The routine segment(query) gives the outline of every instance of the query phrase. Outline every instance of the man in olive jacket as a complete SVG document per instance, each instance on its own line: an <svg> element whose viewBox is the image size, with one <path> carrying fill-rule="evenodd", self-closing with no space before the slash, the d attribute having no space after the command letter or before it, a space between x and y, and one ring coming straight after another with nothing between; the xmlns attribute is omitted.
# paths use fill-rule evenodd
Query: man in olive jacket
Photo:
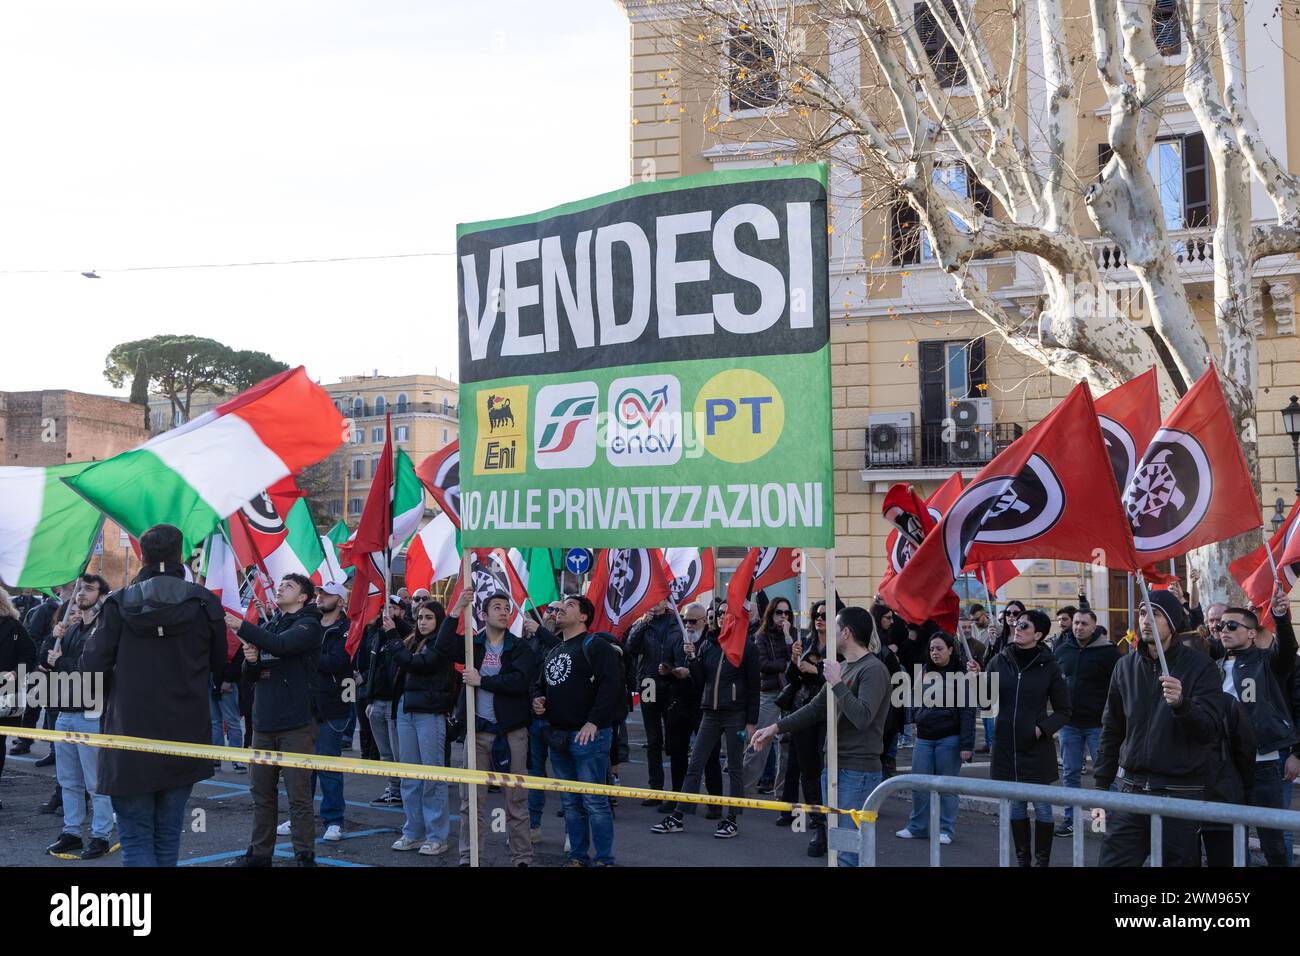
<svg viewBox="0 0 1300 956"><path fill-rule="evenodd" d="M207 589L185 581L181 557L182 533L171 525L156 525L139 538L143 568L131 586L110 594L102 609L98 625L85 644L77 669L106 674L106 700L102 722L102 733L207 745L211 743L209 692L212 673L223 670L228 650L220 600ZM97 771L99 792L110 795L117 818L124 867L176 866L186 804L193 784L212 775L212 761L105 748L99 752Z"/></svg>

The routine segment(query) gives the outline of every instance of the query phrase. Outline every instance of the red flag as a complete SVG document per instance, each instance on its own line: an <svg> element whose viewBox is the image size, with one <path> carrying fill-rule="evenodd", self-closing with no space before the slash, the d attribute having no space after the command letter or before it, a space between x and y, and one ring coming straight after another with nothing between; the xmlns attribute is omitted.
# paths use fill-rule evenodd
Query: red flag
<svg viewBox="0 0 1300 956"><path fill-rule="evenodd" d="M461 528L460 511L459 461L459 445L457 440L425 459L416 469L416 473L428 491L432 494L442 511L448 515L457 529Z"/></svg>
<svg viewBox="0 0 1300 956"><path fill-rule="evenodd" d="M740 667L748 634L750 615L748 606L750 595L754 588L756 570L759 564L762 548L750 548L728 584L726 608L719 636L719 643L728 661L735 667Z"/></svg>
<svg viewBox="0 0 1300 956"><path fill-rule="evenodd" d="M382 610L388 594L390 553L389 544L392 533L392 509L394 474L391 422L390 417L386 421L386 441L357 529L350 542L351 548L349 556L356 570L347 612L351 622L346 647L350 656L360 644L365 626Z"/></svg>
<svg viewBox="0 0 1300 956"><path fill-rule="evenodd" d="M1160 403L1156 371L1153 367L1145 373L1096 399L1095 405L1110 463L1118 485L1121 490L1127 487L1137 469L1142 453L1151 442L1160 425Z"/></svg>
<svg viewBox="0 0 1300 956"><path fill-rule="evenodd" d="M1262 545L1251 553L1230 563L1230 572L1242 587L1253 607L1261 609L1268 608L1271 604L1275 588L1273 565L1269 560L1266 548ZM1295 533L1300 526L1300 500L1298 500L1284 522L1269 540L1269 545L1282 587L1289 594L1300 576L1300 534Z"/></svg>
<svg viewBox="0 0 1300 956"><path fill-rule="evenodd" d="M507 552L500 548L469 548L470 564L470 578L473 583L474 601L472 605L472 616L476 626L482 625L484 618L484 604L493 593L503 592L509 594L516 608L509 629L516 637L522 634L523 608L528 596L526 587L522 582ZM459 575L447 604L449 609L455 608L464 589L464 582ZM458 618L457 633L464 635L466 625L465 616Z"/></svg>
<svg viewBox="0 0 1300 956"><path fill-rule="evenodd" d="M1137 565L1113 475L1108 468L1101 479L1096 465L1106 460L1105 448L1087 383L1080 383L1050 414L988 464L964 490L904 568L882 591L883 600L907 621L922 622L931 617L967 564L1017 557L1054 558L1092 562L1100 549L1110 568L1129 569Z"/></svg>
<svg viewBox="0 0 1300 956"><path fill-rule="evenodd" d="M760 554L754 573L753 590L762 590L767 587L798 576L801 570L802 554L801 549L782 548L759 548Z"/></svg>
<svg viewBox="0 0 1300 956"><path fill-rule="evenodd" d="M672 602L679 608L700 595L713 589L716 575L716 566L713 548L678 548L665 550L663 554L670 581Z"/></svg>
<svg viewBox="0 0 1300 956"><path fill-rule="evenodd" d="M586 594L595 606L595 616L590 631L607 631L622 638L637 619L661 601L669 598L672 592L671 576L661 551L657 549L603 549L597 553Z"/></svg>
<svg viewBox="0 0 1300 956"><path fill-rule="evenodd" d="M1263 526L1263 518L1249 470L1246 464L1216 370L1212 365L1182 398L1147 447L1131 482L1124 491L1123 503L1131 524L1134 546L1142 565L1155 563Z"/></svg>
<svg viewBox="0 0 1300 956"><path fill-rule="evenodd" d="M887 562L881 585L888 583L910 560L921 540L935 527L942 516L959 495L963 485L963 480L960 472L955 472L920 505L912 486L893 485L882 504L882 513L896 526L886 539ZM922 529L915 542L911 535L902 533L897 521L904 521L914 528ZM905 512L896 521L890 518L889 511L895 505Z"/></svg>

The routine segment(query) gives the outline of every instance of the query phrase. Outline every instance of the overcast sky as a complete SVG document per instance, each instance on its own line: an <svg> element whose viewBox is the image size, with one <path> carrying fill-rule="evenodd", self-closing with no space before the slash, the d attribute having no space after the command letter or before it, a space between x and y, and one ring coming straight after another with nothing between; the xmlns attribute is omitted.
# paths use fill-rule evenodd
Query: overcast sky
<svg viewBox="0 0 1300 956"><path fill-rule="evenodd" d="M519 214L626 185L628 174L628 21L613 0L205 0L42 0L0 6L0 264L0 391L63 388L111 394L102 372L105 354L118 342L166 332L208 335L235 347L261 349L326 381L351 373L454 372L456 297L452 256L372 262L112 273L124 267L453 251L455 223ZM32 269L75 270L64 274L11 274ZM99 281L81 277L82 269L101 270Z"/></svg>

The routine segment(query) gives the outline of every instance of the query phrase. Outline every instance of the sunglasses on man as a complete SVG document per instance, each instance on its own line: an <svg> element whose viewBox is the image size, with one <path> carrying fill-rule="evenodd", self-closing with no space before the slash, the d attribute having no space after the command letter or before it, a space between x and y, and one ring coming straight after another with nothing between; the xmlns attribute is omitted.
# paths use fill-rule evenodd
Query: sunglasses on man
<svg viewBox="0 0 1300 956"><path fill-rule="evenodd" d="M1231 621L1220 621L1215 623L1213 629L1216 631L1228 630L1230 632L1235 632L1240 629L1245 629L1250 630L1251 628L1243 622Z"/></svg>

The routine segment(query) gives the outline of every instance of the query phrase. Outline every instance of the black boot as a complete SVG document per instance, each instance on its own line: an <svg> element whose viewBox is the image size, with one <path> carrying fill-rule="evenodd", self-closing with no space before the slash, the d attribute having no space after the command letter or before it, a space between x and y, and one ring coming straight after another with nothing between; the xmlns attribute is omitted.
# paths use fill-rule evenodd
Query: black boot
<svg viewBox="0 0 1300 956"><path fill-rule="evenodd" d="M1026 868L1031 866L1030 832L1030 824L1028 819L1013 820L1009 822L1015 851L1017 866Z"/></svg>
<svg viewBox="0 0 1300 956"><path fill-rule="evenodd" d="M816 858L825 857L827 850L827 832L825 820L813 823L813 836L808 846L807 853L809 857Z"/></svg>
<svg viewBox="0 0 1300 956"><path fill-rule="evenodd" d="M1052 849L1053 835L1053 823L1049 821L1035 821L1034 828L1034 867L1049 867Z"/></svg>

